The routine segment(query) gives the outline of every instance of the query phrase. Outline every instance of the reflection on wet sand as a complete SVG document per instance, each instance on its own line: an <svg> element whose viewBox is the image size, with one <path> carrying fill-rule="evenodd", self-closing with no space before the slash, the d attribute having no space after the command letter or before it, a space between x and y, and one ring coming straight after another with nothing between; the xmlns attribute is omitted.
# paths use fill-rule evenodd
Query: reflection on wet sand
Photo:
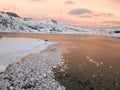
<svg viewBox="0 0 120 90"><path fill-rule="evenodd" d="M48 34L0 34L7 37L21 37L38 38L42 38L42 39L54 41L59 42L59 44L55 47L60 48L64 49L63 50L63 57L64 61L68 67L65 72L62 71L58 69L55 69L54 72L56 80L57 80L66 87L67 87L67 90L120 90L120 47L120 38L116 38L103 36L82 35L65 35L54 34L56 35Z"/></svg>

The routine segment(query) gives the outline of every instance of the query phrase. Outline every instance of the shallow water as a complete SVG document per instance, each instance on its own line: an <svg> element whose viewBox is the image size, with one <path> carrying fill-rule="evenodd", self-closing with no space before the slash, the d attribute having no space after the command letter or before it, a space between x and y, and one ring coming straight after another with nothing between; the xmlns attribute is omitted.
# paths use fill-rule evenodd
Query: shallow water
<svg viewBox="0 0 120 90"><path fill-rule="evenodd" d="M69 90L120 90L120 38L116 38L103 36L83 35L63 35L55 34L57 35L51 34L17 34L13 33L15 34L0 34L6 37L20 37L37 38L41 38L47 40L56 41L60 43L55 47L60 48L64 49L63 50L63 57L64 61L68 68L67 68L65 72L63 72L58 69L54 70L55 78L57 80Z"/></svg>

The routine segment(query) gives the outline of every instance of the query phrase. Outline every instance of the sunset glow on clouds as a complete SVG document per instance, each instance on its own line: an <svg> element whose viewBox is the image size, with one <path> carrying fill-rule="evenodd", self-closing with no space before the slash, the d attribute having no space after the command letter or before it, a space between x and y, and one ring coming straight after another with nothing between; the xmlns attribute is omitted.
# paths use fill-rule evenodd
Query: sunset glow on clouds
<svg viewBox="0 0 120 90"><path fill-rule="evenodd" d="M100 26L120 26L120 0L0 0L0 11L6 11L15 12L20 15L22 16L29 17L37 19L48 19L52 18L62 22L76 25L81 26L89 26L93 27Z"/></svg>

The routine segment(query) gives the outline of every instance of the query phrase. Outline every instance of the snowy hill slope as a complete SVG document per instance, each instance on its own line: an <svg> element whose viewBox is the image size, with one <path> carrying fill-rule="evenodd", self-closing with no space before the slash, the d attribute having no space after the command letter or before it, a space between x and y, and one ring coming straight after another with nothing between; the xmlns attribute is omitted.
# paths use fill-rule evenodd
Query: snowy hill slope
<svg viewBox="0 0 120 90"><path fill-rule="evenodd" d="M45 21L41 21L33 20L29 18L26 18L20 17L14 13L8 12L0 12L0 32L49 32L47 33L52 32L79 32L77 31L81 30L81 28L77 28L73 26L67 25L61 24L63 23L58 23L58 22L52 19L50 20Z"/></svg>
<svg viewBox="0 0 120 90"><path fill-rule="evenodd" d="M41 32L46 33L65 33L69 34L67 33L76 34L93 34L104 35L115 36L119 36L120 38L120 27L113 28L109 28L95 29L89 29L78 27L77 27L70 25L60 23L55 20L51 19L51 20L42 21L34 20L29 18L25 18L21 17L14 13L8 12L0 12L0 32L32 32L36 33L38 32L43 33Z"/></svg>

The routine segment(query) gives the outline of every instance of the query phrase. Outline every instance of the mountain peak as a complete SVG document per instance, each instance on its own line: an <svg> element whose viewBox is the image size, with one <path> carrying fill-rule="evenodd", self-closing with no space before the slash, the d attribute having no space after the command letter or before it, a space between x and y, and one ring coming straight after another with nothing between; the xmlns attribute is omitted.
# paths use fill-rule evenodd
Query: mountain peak
<svg viewBox="0 0 120 90"><path fill-rule="evenodd" d="M58 23L55 19L51 19L51 21L52 23L57 24Z"/></svg>
<svg viewBox="0 0 120 90"><path fill-rule="evenodd" d="M7 15L14 17L21 17L16 14L17 13L10 12L6 12Z"/></svg>
<svg viewBox="0 0 120 90"><path fill-rule="evenodd" d="M0 13L4 15L5 14L11 17L21 17L16 14L17 13L9 12L8 12L0 11Z"/></svg>

